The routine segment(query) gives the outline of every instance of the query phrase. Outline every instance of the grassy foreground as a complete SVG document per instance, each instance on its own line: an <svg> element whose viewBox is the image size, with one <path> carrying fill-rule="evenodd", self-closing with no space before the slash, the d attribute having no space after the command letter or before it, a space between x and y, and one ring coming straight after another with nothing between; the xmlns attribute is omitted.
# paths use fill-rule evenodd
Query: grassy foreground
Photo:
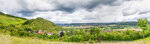
<svg viewBox="0 0 150 44"><path fill-rule="evenodd" d="M2 34L0 34L0 44L91 44L89 43L83 43L69 42L57 42L45 40L38 39L26 38L22 38L8 35ZM139 42L127 41L117 41L115 42L111 41L113 42L109 41L105 41L101 43L94 43L97 44L139 44ZM150 38L150 37L149 36L149 38ZM150 40L149 39L149 41L150 41ZM141 43L141 42L140 41L140 43Z"/></svg>
<svg viewBox="0 0 150 44"><path fill-rule="evenodd" d="M144 43L146 44L150 44L150 37L148 37L144 39ZM143 42L143 39L140 39L135 41L142 41L142 43L139 44L142 44Z"/></svg>
<svg viewBox="0 0 150 44"><path fill-rule="evenodd" d="M0 34L0 44L49 44L49 42L48 41L40 40L36 39L38 40L35 39L25 38L16 37L8 35Z"/></svg>
<svg viewBox="0 0 150 44"><path fill-rule="evenodd" d="M0 44L83 44L85 43L81 43L67 42L57 42L45 40L38 39L26 38L22 38L8 35L2 34L0 34Z"/></svg>

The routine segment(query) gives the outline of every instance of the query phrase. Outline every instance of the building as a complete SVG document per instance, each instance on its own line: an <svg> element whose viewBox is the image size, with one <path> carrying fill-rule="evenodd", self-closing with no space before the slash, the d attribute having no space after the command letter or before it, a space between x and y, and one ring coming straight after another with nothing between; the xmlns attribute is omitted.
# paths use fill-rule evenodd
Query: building
<svg viewBox="0 0 150 44"><path fill-rule="evenodd" d="M38 34L40 34L44 35L44 32L41 30L39 30Z"/></svg>
<svg viewBox="0 0 150 44"><path fill-rule="evenodd" d="M37 31L35 30L32 32L35 34L37 34Z"/></svg>
<svg viewBox="0 0 150 44"><path fill-rule="evenodd" d="M54 33L50 32L46 34L49 35L49 36L53 34Z"/></svg>

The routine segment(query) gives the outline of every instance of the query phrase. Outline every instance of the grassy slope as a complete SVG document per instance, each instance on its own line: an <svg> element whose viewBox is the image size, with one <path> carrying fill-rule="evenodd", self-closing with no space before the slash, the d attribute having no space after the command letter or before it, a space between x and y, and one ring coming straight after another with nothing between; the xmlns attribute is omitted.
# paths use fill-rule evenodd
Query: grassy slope
<svg viewBox="0 0 150 44"><path fill-rule="evenodd" d="M20 24L26 21L24 20L26 19L22 19L18 17L19 18L15 17L10 16L12 15L7 16L9 15L2 13L0 13L0 24L7 25L5 26L12 24Z"/></svg>
<svg viewBox="0 0 150 44"><path fill-rule="evenodd" d="M55 24L47 20L40 18L35 19L29 20L24 23L23 22L23 26L27 26L27 27L32 29L33 30L41 30L50 31L54 30L59 27L60 26L58 26Z"/></svg>
<svg viewBox="0 0 150 44"><path fill-rule="evenodd" d="M18 17L7 14L5 14L1 12L0 13L0 26L3 25L7 26L11 24L14 24L12 25L17 24L21 24L19 26L26 21L27 23L23 25L29 28L31 27L33 30L42 30L51 31L57 28L58 28L58 26L50 21L40 18L29 20L25 19L25 18ZM28 23L27 21L29 21Z"/></svg>

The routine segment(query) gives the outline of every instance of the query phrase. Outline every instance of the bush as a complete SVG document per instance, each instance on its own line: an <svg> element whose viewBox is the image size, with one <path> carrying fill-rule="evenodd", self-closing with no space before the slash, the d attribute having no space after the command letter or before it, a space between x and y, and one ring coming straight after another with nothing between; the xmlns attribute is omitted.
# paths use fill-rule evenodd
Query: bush
<svg viewBox="0 0 150 44"><path fill-rule="evenodd" d="M73 36L63 37L66 38L62 41L71 42L81 42L85 41L85 39L83 35L71 35Z"/></svg>
<svg viewBox="0 0 150 44"><path fill-rule="evenodd" d="M53 34L48 38L51 39L58 39L60 37L59 34L55 33Z"/></svg>

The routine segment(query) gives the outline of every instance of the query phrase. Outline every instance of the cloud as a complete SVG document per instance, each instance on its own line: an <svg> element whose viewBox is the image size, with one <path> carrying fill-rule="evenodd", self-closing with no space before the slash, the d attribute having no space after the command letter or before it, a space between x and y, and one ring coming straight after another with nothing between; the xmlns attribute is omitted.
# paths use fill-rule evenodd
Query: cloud
<svg viewBox="0 0 150 44"><path fill-rule="evenodd" d="M77 9L83 8L82 9L90 10L98 6L99 5L116 5L115 1L117 0L55 0L56 4L55 2L56 6L56 10L60 10L69 12L73 12Z"/></svg>
<svg viewBox="0 0 150 44"><path fill-rule="evenodd" d="M150 11L149 0L0 0L0 11L17 16L24 17L29 19L34 18L41 17L51 21L55 23L98 23L113 22L130 21L135 21L140 18L147 18L150 20L150 18L148 18L150 16Z"/></svg>
<svg viewBox="0 0 150 44"><path fill-rule="evenodd" d="M150 11L149 13L150 9L150 5L149 7L150 2L149 4L150 0L134 0L132 1L124 2L123 6L122 4L123 8L122 12L124 16L125 16L127 17L123 19L126 21L135 21L140 18L148 18L150 20L149 18L150 14L149 15Z"/></svg>

